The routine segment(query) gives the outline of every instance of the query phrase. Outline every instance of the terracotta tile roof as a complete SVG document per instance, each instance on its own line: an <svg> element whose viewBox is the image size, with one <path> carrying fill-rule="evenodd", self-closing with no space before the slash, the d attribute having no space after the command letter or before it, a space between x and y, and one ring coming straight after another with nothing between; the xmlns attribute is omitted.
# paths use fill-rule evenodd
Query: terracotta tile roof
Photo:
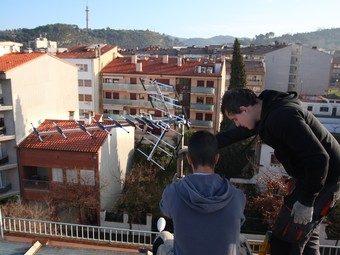
<svg viewBox="0 0 340 255"><path fill-rule="evenodd" d="M132 63L132 57L125 57L121 58L116 58L102 69L102 73L109 73L132 74L144 74L165 75L188 76L213 76L211 77L221 76L221 73L195 73L195 67L198 66L215 67L215 62L208 60L201 60L183 59L181 67L177 65L177 58L168 58L168 63L163 63L163 58L161 57L156 58L154 57L146 58L142 59L138 59L138 63L142 63L142 72L137 72L136 68L136 64Z"/></svg>
<svg viewBox="0 0 340 255"><path fill-rule="evenodd" d="M88 59L97 58L95 49L94 47L90 47L86 45L81 45L83 46L77 46L70 49L66 52L60 53L59 52L56 56L60 58L75 58ZM106 45L102 47L101 46L100 51L101 55L102 55L115 48L117 46L110 45Z"/></svg>
<svg viewBox="0 0 340 255"><path fill-rule="evenodd" d="M265 73L265 69L262 61L254 60L246 60L244 61L246 73ZM231 71L231 63L230 65L231 60L227 60L229 61L226 61L226 69L227 73Z"/></svg>
<svg viewBox="0 0 340 255"><path fill-rule="evenodd" d="M28 62L46 54L48 53L43 53L33 52L31 53L11 53L0 56L0 72L4 72L8 71L12 69Z"/></svg>
<svg viewBox="0 0 340 255"><path fill-rule="evenodd" d="M101 129L97 127L96 122L86 125L82 123L86 128L93 136L92 139L87 133L80 129L76 122L72 120L46 120L36 128L40 134L43 141L42 143L38 138L38 137L34 131L25 138L18 146L19 148L34 149L51 150L62 151L85 152L93 153L98 152L101 147L107 138L108 137L108 133ZM61 133L58 132L53 122L55 122L63 131L68 139L64 138ZM101 123L104 125L108 125L113 123L111 122L109 123Z"/></svg>

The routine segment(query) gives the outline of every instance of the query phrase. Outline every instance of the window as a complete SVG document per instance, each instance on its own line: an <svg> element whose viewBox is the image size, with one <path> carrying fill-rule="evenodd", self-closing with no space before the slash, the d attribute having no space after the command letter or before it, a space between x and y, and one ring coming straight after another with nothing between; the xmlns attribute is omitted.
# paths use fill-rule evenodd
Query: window
<svg viewBox="0 0 340 255"><path fill-rule="evenodd" d="M196 120L203 120L203 113L196 113Z"/></svg>
<svg viewBox="0 0 340 255"><path fill-rule="evenodd" d="M131 93L130 96L130 100L137 100L137 96L136 95L138 94L134 93Z"/></svg>
<svg viewBox="0 0 340 255"><path fill-rule="evenodd" d="M137 84L137 78L130 78L130 84Z"/></svg>
<svg viewBox="0 0 340 255"><path fill-rule="evenodd" d="M67 183L78 183L78 181L77 170L73 169L67 169L66 172L66 179Z"/></svg>
<svg viewBox="0 0 340 255"><path fill-rule="evenodd" d="M313 106L308 106L307 109L309 111L313 111Z"/></svg>
<svg viewBox="0 0 340 255"><path fill-rule="evenodd" d="M88 65L86 64L76 64L76 65L78 68L78 72L88 72Z"/></svg>
<svg viewBox="0 0 340 255"><path fill-rule="evenodd" d="M320 112L328 112L329 111L329 107L322 106L321 108L320 106Z"/></svg>
<svg viewBox="0 0 340 255"><path fill-rule="evenodd" d="M104 97L108 99L111 99L112 97L112 93L111 92L107 92L106 90Z"/></svg>
<svg viewBox="0 0 340 255"><path fill-rule="evenodd" d="M89 185L94 186L95 184L95 174L94 170L80 170L80 183L83 185Z"/></svg>
<svg viewBox="0 0 340 255"><path fill-rule="evenodd" d="M63 180L63 172L62 168L52 168L52 181L55 182L61 182L62 184Z"/></svg>
<svg viewBox="0 0 340 255"><path fill-rule="evenodd" d="M87 87L92 87L92 85L91 80L84 80L84 86Z"/></svg>
<svg viewBox="0 0 340 255"><path fill-rule="evenodd" d="M84 95L83 94L79 94L78 97L79 101L84 101Z"/></svg>
<svg viewBox="0 0 340 255"><path fill-rule="evenodd" d="M197 83L197 87L204 87L204 83L205 84L203 80L198 80Z"/></svg>
<svg viewBox="0 0 340 255"><path fill-rule="evenodd" d="M145 94L139 94L139 99L145 99Z"/></svg>
<svg viewBox="0 0 340 255"><path fill-rule="evenodd" d="M212 88L214 88L214 81L207 81L207 87Z"/></svg>
<svg viewBox="0 0 340 255"><path fill-rule="evenodd" d="M113 83L113 80L110 78L104 78L103 81L103 83Z"/></svg>
<svg viewBox="0 0 340 255"><path fill-rule="evenodd" d="M137 110L133 108L130 109L130 114L132 115L136 115L137 114Z"/></svg>
<svg viewBox="0 0 340 255"><path fill-rule="evenodd" d="M119 93L112 93L112 98L115 99L119 99Z"/></svg>
<svg viewBox="0 0 340 255"><path fill-rule="evenodd" d="M87 94L83 95L85 96L85 100L83 101L91 102L92 100L92 95Z"/></svg>
<svg viewBox="0 0 340 255"><path fill-rule="evenodd" d="M206 113L208 114L205 114L205 120L208 121L212 121L212 114L208 113L210 114Z"/></svg>
<svg viewBox="0 0 340 255"><path fill-rule="evenodd" d="M204 104L204 97L197 97L197 103L200 104Z"/></svg>
<svg viewBox="0 0 340 255"><path fill-rule="evenodd" d="M81 87L91 87L92 85L91 80L78 80L78 86Z"/></svg>
<svg viewBox="0 0 340 255"><path fill-rule="evenodd" d="M213 104L213 97L207 97L206 100L206 104L214 105Z"/></svg>

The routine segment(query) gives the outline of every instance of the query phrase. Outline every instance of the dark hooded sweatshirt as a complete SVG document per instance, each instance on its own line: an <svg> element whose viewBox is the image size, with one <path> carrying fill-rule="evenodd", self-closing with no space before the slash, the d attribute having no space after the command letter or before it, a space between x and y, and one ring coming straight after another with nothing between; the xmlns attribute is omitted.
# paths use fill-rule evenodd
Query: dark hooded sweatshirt
<svg viewBox="0 0 340 255"><path fill-rule="evenodd" d="M221 255L236 255L240 232L241 223L244 221L245 196L243 192L231 185L227 179L221 178L218 174L202 175L190 174L178 182L168 185L164 191L160 205L162 213L173 220L174 228L174 255L204 255L208 254Z"/></svg>
<svg viewBox="0 0 340 255"><path fill-rule="evenodd" d="M259 99L263 100L262 105L261 119L253 130L248 130L247 128L239 127L217 134L218 143L220 148L254 135L258 133L262 141L274 149L276 157L282 164L288 174L296 178L299 182L301 191L299 197L299 202L307 206L312 206L316 197L325 184L335 183L339 180L340 172L340 148L339 144L336 140L312 113L302 108L299 101L296 97L296 93L285 93L276 91L266 90L259 95Z"/></svg>

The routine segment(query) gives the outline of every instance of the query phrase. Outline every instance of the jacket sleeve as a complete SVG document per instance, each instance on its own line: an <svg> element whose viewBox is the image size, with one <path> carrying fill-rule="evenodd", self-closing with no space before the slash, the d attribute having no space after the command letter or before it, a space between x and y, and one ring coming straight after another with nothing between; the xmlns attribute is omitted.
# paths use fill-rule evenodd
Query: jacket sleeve
<svg viewBox="0 0 340 255"><path fill-rule="evenodd" d="M164 216L171 218L172 218L170 210L171 206L170 203L169 190L169 186L167 186L163 192L161 202L160 200L159 206L160 204L160 209Z"/></svg>
<svg viewBox="0 0 340 255"><path fill-rule="evenodd" d="M237 127L216 134L217 142L218 140L218 145L219 149L225 147L234 143L245 139L257 134L257 130L256 129L250 130L246 128L242 127Z"/></svg>
<svg viewBox="0 0 340 255"><path fill-rule="evenodd" d="M302 181L301 191L298 200L301 203L307 206L312 206L316 197L323 187L327 176L329 164L329 155L320 141L325 133L324 128L316 119L310 119L307 124L307 118L305 114L298 110L294 109L292 110L283 111L279 114L277 114L271 118L270 122L266 124L269 133L271 133L275 140L274 142L278 145L279 150L275 148L278 158L284 166L289 174Z"/></svg>

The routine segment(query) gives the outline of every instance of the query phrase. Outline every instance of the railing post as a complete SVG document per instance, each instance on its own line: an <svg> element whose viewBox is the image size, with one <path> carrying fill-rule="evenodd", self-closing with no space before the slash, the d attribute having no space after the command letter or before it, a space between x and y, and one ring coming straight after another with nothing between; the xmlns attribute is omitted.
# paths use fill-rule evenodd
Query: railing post
<svg viewBox="0 0 340 255"><path fill-rule="evenodd" d="M3 240L4 238L3 225L2 212L0 207L0 239Z"/></svg>

